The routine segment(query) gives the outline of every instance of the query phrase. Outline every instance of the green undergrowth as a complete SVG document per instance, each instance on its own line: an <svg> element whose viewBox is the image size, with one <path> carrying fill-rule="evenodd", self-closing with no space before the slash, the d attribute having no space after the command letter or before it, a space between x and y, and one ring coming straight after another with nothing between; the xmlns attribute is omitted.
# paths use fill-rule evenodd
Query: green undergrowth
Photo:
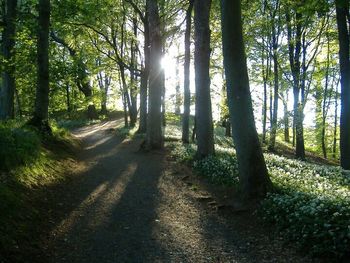
<svg viewBox="0 0 350 263"><path fill-rule="evenodd" d="M60 128L54 123L51 123L53 137L48 137L42 136L32 128L25 126L23 121L12 121L4 123L0 123L0 213L0 255L16 260L16 256L24 243L30 243L33 238L32 233L39 223L40 215L34 201L42 190L63 180L65 172L72 164L71 154L71 150L80 144L64 129Z"/></svg>
<svg viewBox="0 0 350 263"><path fill-rule="evenodd" d="M350 255L350 173L343 172L341 168L335 166L314 164L266 153L265 158L271 179L275 187L273 192L269 193L258 210L258 214L265 222L274 224L278 230L289 240L296 244L301 250L314 256L325 256L331 261L339 262L340 259ZM212 183L226 185L238 185L238 178L237 161L233 147L227 144L224 138L217 140L222 134L216 134L216 155L199 161L195 159L196 146L194 144L184 145L179 141L179 127L168 127L166 136L177 138L179 142L172 142L168 144L173 158L192 167L194 171L208 178Z"/></svg>

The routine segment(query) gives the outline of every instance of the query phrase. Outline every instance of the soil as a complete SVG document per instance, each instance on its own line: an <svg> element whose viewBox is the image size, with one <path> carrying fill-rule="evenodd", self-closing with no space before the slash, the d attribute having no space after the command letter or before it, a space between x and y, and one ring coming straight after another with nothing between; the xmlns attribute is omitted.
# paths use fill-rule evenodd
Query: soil
<svg viewBox="0 0 350 263"><path fill-rule="evenodd" d="M78 129L73 132L82 142L82 149L77 153L78 164L69 181L55 188L50 199L49 218L49 232L42 236L41 249L44 253L32 262L40 261L58 263L65 262L74 263L87 262L91 263L126 262L253 262L285 262L301 263L313 262L310 258L298 254L293 246L284 243L282 238L267 226L263 226L253 210L238 209L230 205L233 197L229 189L211 186L191 172L187 167L179 165L169 157L167 150L146 153L140 150L141 139L130 139L118 133L115 129L120 119Z"/></svg>

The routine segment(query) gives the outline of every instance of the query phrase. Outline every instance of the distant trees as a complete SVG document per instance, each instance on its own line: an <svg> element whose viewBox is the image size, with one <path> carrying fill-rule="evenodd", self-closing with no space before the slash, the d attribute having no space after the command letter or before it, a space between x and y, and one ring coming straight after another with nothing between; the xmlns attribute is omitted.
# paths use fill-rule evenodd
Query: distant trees
<svg viewBox="0 0 350 263"><path fill-rule="evenodd" d="M249 199L262 197L266 194L271 183L269 179L267 170L255 125L252 106L246 60L242 29L241 4L240 0L221 0L222 29L223 49L227 88L227 96L231 120L233 137L236 148L238 163L241 188L244 196Z"/></svg>
<svg viewBox="0 0 350 263"><path fill-rule="evenodd" d="M81 112L88 118L98 118L98 112L107 114L107 107L114 108L119 98L124 110L125 127L138 126L138 133L145 133L150 148L163 146L163 129L158 122L158 111L161 111L163 126L165 109L175 109L175 115L182 115L182 143L189 143L192 120L191 113L191 100L196 104L193 142L198 143L197 158L203 158L214 153L213 115L219 112L221 120L229 118L226 102L221 90L226 90L226 80L223 74L221 40L222 36L219 23L219 1L199 0L140 1L132 0L110 0L78 2L74 0L52 1L50 32L52 44L48 46L49 72L44 57L45 43L32 37L38 26L35 9L39 1L2 0L0 12L1 50L0 119L4 120L21 115L46 120L50 115ZM349 131L348 96L349 47L348 1L338 0L333 4L326 0L301 2L282 0L258 0L242 6L244 48L249 59L248 70L252 92L253 110L262 112L256 118L262 130L262 141L270 151L278 150L278 137L283 135L284 141L294 147L296 158L305 159L307 150L320 152L326 158L339 158L340 147L342 167L348 168ZM166 77L172 80L176 77L176 85L166 79L159 62L165 55L176 58L176 68L185 67L172 75ZM190 71L192 65L195 70L195 92L191 95L190 82ZM315 127L310 122L310 112L316 116ZM37 93L34 84L37 74L40 74ZM226 135L230 134L230 122L226 122ZM191 40L194 36L195 49L191 52ZM336 91L341 74L341 92ZM43 63L32 63L38 55ZM338 108L342 108L340 126ZM339 148L339 129L341 136ZM50 71L50 80L46 79Z"/></svg>

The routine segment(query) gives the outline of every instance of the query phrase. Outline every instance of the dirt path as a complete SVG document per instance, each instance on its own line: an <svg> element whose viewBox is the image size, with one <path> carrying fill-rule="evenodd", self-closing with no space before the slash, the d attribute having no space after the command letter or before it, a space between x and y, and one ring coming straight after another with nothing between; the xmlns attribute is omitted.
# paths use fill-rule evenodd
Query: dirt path
<svg viewBox="0 0 350 263"><path fill-rule="evenodd" d="M145 153L139 151L140 139L128 140L110 130L117 125L117 121L81 128L74 133L83 140L83 148L78 157L85 167L79 171L79 176L62 189L63 193L59 197L57 209L62 209L63 217L52 232L49 240L50 262L87 262L91 263L124 262L267 262L309 262L304 258L298 257L293 251L281 246L280 240L272 240L261 233L242 225L242 217L238 221L234 219L235 215L217 212L199 197L208 194L187 185L180 179L184 175L175 174L171 163L166 158L165 152Z"/></svg>

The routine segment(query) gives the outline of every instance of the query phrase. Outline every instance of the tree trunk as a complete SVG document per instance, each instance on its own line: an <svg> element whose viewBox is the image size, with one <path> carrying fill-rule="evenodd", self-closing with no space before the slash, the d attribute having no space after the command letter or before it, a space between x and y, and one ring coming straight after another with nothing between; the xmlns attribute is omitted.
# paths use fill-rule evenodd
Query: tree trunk
<svg viewBox="0 0 350 263"><path fill-rule="evenodd" d="M14 108L15 82L15 64L14 60L15 56L15 39L16 27L17 5L17 0L6 0L5 5L4 23L4 27L2 37L2 55L4 60L6 61L3 74L2 75L2 85L0 97L0 119L14 119Z"/></svg>
<svg viewBox="0 0 350 263"><path fill-rule="evenodd" d="M135 127L137 120L138 113L137 108L137 91L136 82L137 78L135 72L137 69L137 41L136 43L137 35L137 20L135 16L132 20L133 22L133 33L134 37L131 42L131 63L132 69L130 73L131 73L130 94L131 104L131 108L129 109L130 113L130 125L131 127Z"/></svg>
<svg viewBox="0 0 350 263"><path fill-rule="evenodd" d="M161 75L162 67L161 69L162 49L162 37L160 31L160 22L158 6L157 0L147 0L147 10L149 23L150 37L150 64L149 87L149 110L147 123L146 146L148 150L163 148L164 142L162 126L162 79Z"/></svg>
<svg viewBox="0 0 350 263"><path fill-rule="evenodd" d="M349 18L349 2L346 0L336 0L336 17L338 29L339 47L339 58L341 81L341 104L340 127L340 159L342 169L350 170L350 56L349 52L350 38L350 34L347 22Z"/></svg>
<svg viewBox="0 0 350 263"><path fill-rule="evenodd" d="M288 103L288 91L287 93L287 100L283 100L284 112L284 119L283 117L284 125L284 141L288 143L290 142L289 127L289 120Z"/></svg>
<svg viewBox="0 0 350 263"><path fill-rule="evenodd" d="M334 123L333 137L333 141L332 154L333 158L336 158L337 146L337 135L338 117L338 97L339 95L338 88L336 89L335 102L335 106Z"/></svg>
<svg viewBox="0 0 350 263"><path fill-rule="evenodd" d="M147 129L147 99L148 87L149 69L150 57L150 53L149 44L150 46L149 37L149 32L148 17L147 13L145 17L144 28L144 66L141 77L140 98L140 117L138 133L146 133Z"/></svg>
<svg viewBox="0 0 350 263"><path fill-rule="evenodd" d="M119 73L119 86L121 91L122 97L123 110L124 116L124 126L125 128L129 127L128 115L127 110L127 102L125 94L124 87L122 79L122 74L120 70Z"/></svg>
<svg viewBox="0 0 350 263"><path fill-rule="evenodd" d="M180 78L179 74L180 60L179 56L177 56L176 65L176 79L175 96L175 114L180 115L181 111L180 106L181 106L181 102L180 85ZM179 54L179 49L178 52Z"/></svg>
<svg viewBox="0 0 350 263"><path fill-rule="evenodd" d="M196 120L197 150L197 158L201 159L214 153L213 124L212 119L211 98L210 93L210 78L209 74L210 54L210 36L209 21L211 0L195 0L194 3L195 38L195 75L196 97Z"/></svg>
<svg viewBox="0 0 350 263"><path fill-rule="evenodd" d="M69 92L70 87L69 84L66 84L66 100L67 112L70 113L71 113L71 106L70 91Z"/></svg>
<svg viewBox="0 0 350 263"><path fill-rule="evenodd" d="M262 58L263 80L263 99L262 118L262 130L263 128L262 135L262 139L263 143L266 143L266 135L267 117L267 86L269 67L269 56L267 56L266 63L266 68L265 70L264 57L264 53L265 51L263 50Z"/></svg>
<svg viewBox="0 0 350 263"><path fill-rule="evenodd" d="M222 24L223 51L227 85L227 94L234 142L236 146L239 174L242 193L244 198L249 199L261 198L265 196L271 184L268 174L265 162L255 125L249 83L242 29L241 5L240 0L221 0Z"/></svg>
<svg viewBox="0 0 350 263"><path fill-rule="evenodd" d="M278 43L277 42L277 38L275 30L273 30L273 37L272 35L273 41L273 52L274 72L274 85L273 106L273 112L271 122L271 131L270 136L269 147L268 147L270 151L274 151L275 150L275 146L277 129L278 107L279 93L279 74L277 48Z"/></svg>
<svg viewBox="0 0 350 263"><path fill-rule="evenodd" d="M50 0L39 0L38 10L39 8L38 27L37 52L37 84L35 104L35 109L33 117L29 123L35 126L42 132L51 133L51 130L48 121L49 92L49 36L50 14Z"/></svg>
<svg viewBox="0 0 350 263"><path fill-rule="evenodd" d="M182 143L189 143L189 130L190 108L191 99L190 86L190 72L191 50L191 31L192 19L192 15L194 0L189 0L189 5L186 14L186 19L185 42L185 48L184 71L184 109L182 123Z"/></svg>
<svg viewBox="0 0 350 263"><path fill-rule="evenodd" d="M302 29L301 23L302 19L302 15L298 12L295 13L296 19L296 31L293 35L291 21L290 13L289 9L286 13L287 31L288 44L290 65L291 70L293 79L293 94L294 98L293 111L293 146L295 141L296 149L296 158L304 160L305 158L305 149L303 131L303 106L299 99L301 87L300 82L300 71L301 67L300 62L301 47Z"/></svg>

